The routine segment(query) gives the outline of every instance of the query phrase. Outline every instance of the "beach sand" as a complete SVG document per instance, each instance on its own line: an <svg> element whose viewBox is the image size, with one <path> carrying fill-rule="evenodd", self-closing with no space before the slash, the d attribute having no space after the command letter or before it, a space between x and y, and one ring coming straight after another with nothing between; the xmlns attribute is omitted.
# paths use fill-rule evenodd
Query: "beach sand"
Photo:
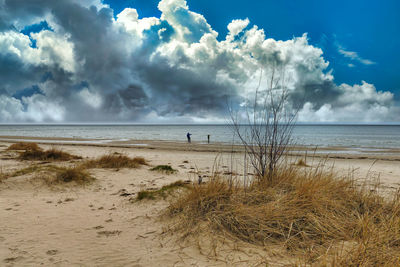
<svg viewBox="0 0 400 267"><path fill-rule="evenodd" d="M191 144L155 141L136 141L132 143L121 142L104 144L82 143L64 139L48 141L37 140L44 149L55 145L64 151L87 158L92 158L116 152L132 156L142 156L152 165L134 169L91 169L90 174L97 179L93 184L82 186L59 185L47 186L31 174L8 178L0 183L0 266L35 266L39 265L74 266L255 266L265 266L265 261L277 266L291 262L286 258L277 254L272 256L261 248L226 238L211 239L206 235L201 239L182 241L179 234L169 230L170 221L162 216L168 206L168 200L163 199L136 201L136 195L140 190L160 187L178 180L196 181L198 173L206 179L212 172L213 166L218 165L219 170L241 172L242 153L231 154L232 146ZM397 190L400 182L400 153L394 153L370 155L335 153L325 160L325 165L332 166L340 174L352 173L356 179L371 178L379 181L389 190ZM7 173L24 168L34 163L15 159L15 153L5 150L12 142L8 136L0 141L0 172ZM179 171L171 175L150 171L151 166L167 164ZM319 164L326 154L308 160L307 164L312 165ZM75 163L68 162L59 164L70 165Z"/></svg>

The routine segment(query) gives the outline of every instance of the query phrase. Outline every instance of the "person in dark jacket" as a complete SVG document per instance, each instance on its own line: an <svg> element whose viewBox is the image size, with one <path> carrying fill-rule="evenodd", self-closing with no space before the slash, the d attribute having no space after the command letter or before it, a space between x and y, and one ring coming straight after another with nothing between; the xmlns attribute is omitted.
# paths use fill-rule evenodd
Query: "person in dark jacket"
<svg viewBox="0 0 400 267"><path fill-rule="evenodd" d="M186 136L187 136L188 143L191 143L191 135L193 135L188 132Z"/></svg>

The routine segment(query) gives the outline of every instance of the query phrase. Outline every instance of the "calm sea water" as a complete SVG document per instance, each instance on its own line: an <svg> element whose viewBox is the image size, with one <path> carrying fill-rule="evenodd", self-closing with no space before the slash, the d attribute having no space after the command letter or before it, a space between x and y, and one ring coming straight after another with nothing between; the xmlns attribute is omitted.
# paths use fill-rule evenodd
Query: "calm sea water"
<svg viewBox="0 0 400 267"><path fill-rule="evenodd" d="M186 132L192 133L192 140L196 142L206 142L208 133L211 135L211 141L217 142L230 143L235 140L232 129L227 125L0 125L0 136L21 136L44 137L56 137L94 139L113 140L151 140L186 141ZM293 136L296 143L302 145L306 145L322 147L337 146L341 146L357 148L400 148L400 125L297 125L294 130Z"/></svg>

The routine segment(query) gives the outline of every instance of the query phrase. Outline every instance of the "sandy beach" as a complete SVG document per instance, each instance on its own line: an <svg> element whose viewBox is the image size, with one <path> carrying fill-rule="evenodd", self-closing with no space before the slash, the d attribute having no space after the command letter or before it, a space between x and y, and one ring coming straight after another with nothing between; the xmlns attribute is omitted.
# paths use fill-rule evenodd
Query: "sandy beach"
<svg viewBox="0 0 400 267"><path fill-rule="evenodd" d="M151 165L133 169L91 169L90 174L97 180L92 184L83 186L61 185L48 186L39 181L33 173L9 178L0 182L0 265L5 266L140 266L265 266L266 261L273 265L280 266L291 263L284 257L265 252L262 248L233 240L228 237L212 241L207 237L197 240L186 239L182 241L179 234L169 230L170 222L162 216L169 203L167 199L136 201L136 195L140 190L157 188L178 180L195 182L198 175L202 175L206 181L217 161L219 170L242 172L240 163L242 156L238 147L232 155L232 148L218 144L208 145L153 141L120 142L95 144L82 140L56 139L46 140L34 139L43 148L57 147L72 154L80 156L84 159L97 157L105 154L118 153L133 157L144 157ZM340 174L352 174L357 179L367 178L380 181L387 190L396 190L400 183L400 153L396 152L364 155L344 153L343 149L331 148L343 152L338 153L315 155L314 159L309 157L308 165L318 164L322 158L327 157L325 164L332 167ZM16 140L33 140L28 137L2 137L0 143L0 172L9 173L40 163L16 159L16 153L5 149ZM163 164L171 166L179 172L168 174L150 171L150 167ZM79 159L56 164L67 166L75 164Z"/></svg>

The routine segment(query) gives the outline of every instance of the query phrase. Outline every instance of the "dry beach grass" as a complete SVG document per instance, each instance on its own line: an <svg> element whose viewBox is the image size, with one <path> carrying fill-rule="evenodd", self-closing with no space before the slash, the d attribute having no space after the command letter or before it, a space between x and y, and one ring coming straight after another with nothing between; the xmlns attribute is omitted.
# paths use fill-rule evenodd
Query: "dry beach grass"
<svg viewBox="0 0 400 267"><path fill-rule="evenodd" d="M382 197L374 187L358 185L352 177L339 177L331 170L326 170L320 166L310 169L284 165L276 174L273 185L257 181L246 187L239 183L233 184L223 177L215 176L206 184L193 186L169 206L169 215L178 219L178 225L175 229L183 232L183 236L201 234L200 225L217 234L226 233L234 238L268 248L273 245L281 247L291 258L297 258L297 262L305 265L312 264L331 266L400 266L400 196L396 191L390 199Z"/></svg>
<svg viewBox="0 0 400 267"><path fill-rule="evenodd" d="M40 149L37 143L19 142L17 143L12 144L6 149L9 150L40 150Z"/></svg>
<svg viewBox="0 0 400 267"><path fill-rule="evenodd" d="M137 157L131 158L125 155L117 154L107 154L95 159L89 160L88 160L82 164L83 167L90 168L137 168L141 165L147 165L147 164L146 160L142 157Z"/></svg>

